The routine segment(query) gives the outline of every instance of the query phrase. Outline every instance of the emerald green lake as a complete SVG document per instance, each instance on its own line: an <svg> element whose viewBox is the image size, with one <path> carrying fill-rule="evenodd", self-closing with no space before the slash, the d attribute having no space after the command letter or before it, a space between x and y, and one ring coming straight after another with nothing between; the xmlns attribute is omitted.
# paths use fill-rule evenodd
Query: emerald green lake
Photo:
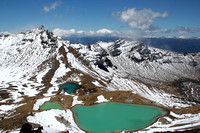
<svg viewBox="0 0 200 133"><path fill-rule="evenodd" d="M62 108L60 104L53 102L45 102L40 108L40 110L51 109L61 109Z"/></svg>
<svg viewBox="0 0 200 133"><path fill-rule="evenodd" d="M94 133L119 132L120 131L135 131L143 128L151 124L159 117L166 114L168 112L163 109L157 107L141 105L127 104L119 103L115 103L109 102L111 103L103 103L91 106L88 106L78 105L72 108L73 114L74 112L74 117L79 127L86 131Z"/></svg>
<svg viewBox="0 0 200 133"><path fill-rule="evenodd" d="M75 93L77 88L79 87L79 85L75 83L67 83L59 86L62 90L63 88L65 92L70 93Z"/></svg>

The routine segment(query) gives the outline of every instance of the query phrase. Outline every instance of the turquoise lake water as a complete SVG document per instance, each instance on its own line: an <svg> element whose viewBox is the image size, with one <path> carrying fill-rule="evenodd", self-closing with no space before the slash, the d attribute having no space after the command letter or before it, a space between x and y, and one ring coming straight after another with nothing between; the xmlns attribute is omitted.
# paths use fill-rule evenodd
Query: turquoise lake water
<svg viewBox="0 0 200 133"><path fill-rule="evenodd" d="M63 107L59 104L54 102L45 102L40 108L40 110L51 109L60 109Z"/></svg>
<svg viewBox="0 0 200 133"><path fill-rule="evenodd" d="M80 128L81 128L86 131L94 133L100 133L115 132L124 131L122 130L131 131L135 131L143 128L151 124L159 117L166 114L168 112L163 109L157 107L141 105L127 104L119 103L115 103L109 102L111 103L103 103L91 106L88 106L78 105L72 108L72 110L74 114L75 119Z"/></svg>
<svg viewBox="0 0 200 133"><path fill-rule="evenodd" d="M65 92L70 93L75 93L77 88L79 87L79 85L75 83L68 83L58 86L63 89L64 89Z"/></svg>

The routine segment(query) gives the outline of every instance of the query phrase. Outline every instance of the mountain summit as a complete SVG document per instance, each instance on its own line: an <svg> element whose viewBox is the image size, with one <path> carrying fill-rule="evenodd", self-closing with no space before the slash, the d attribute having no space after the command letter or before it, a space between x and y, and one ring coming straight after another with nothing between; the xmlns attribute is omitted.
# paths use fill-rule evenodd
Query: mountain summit
<svg viewBox="0 0 200 133"><path fill-rule="evenodd" d="M166 116L161 118L164 122L157 121L154 126L147 127L145 130L154 131L169 131L184 130L186 125L189 129L193 127L193 124L200 125L199 121L200 117L198 113L200 101L200 96L199 92L200 86L200 53L191 53L186 54L171 52L151 47L139 41L128 41L120 39L112 42L98 42L89 45L73 44L55 35L50 31L41 26L41 27L25 32L18 34L12 34L7 36L3 35L0 38L0 94L1 98L0 105L0 113L2 120L0 123L0 130L5 131L16 130L25 122L29 122L42 125L45 131L52 132L57 132L67 130L75 132L83 132L75 123L73 119L72 113L69 108L77 104L93 105L99 102L107 101L158 106L169 110L170 113ZM46 101L55 101L61 103L63 110L59 110L39 111L39 107ZM65 94L58 86L67 82L76 83L81 87L73 94ZM37 117L46 115L46 118L41 120ZM58 123L57 126L50 126L52 123ZM67 123L64 119L68 119L71 124ZM48 117L52 117L52 121L48 121ZM9 124L17 125L12 128ZM169 127L165 130L164 127Z"/></svg>

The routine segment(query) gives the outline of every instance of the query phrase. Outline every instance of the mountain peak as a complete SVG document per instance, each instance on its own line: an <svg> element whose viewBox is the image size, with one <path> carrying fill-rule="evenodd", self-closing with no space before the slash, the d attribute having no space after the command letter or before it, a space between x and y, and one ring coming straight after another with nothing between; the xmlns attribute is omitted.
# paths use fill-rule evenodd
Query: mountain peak
<svg viewBox="0 0 200 133"><path fill-rule="evenodd" d="M30 30L26 32L25 31L26 35L28 32L28 34L31 33L39 34L49 30L45 29L46 28L42 25L34 29Z"/></svg>
<svg viewBox="0 0 200 133"><path fill-rule="evenodd" d="M40 30L45 30L45 29L44 25L42 25L37 28Z"/></svg>
<svg viewBox="0 0 200 133"><path fill-rule="evenodd" d="M39 25L39 27L26 32L22 32L22 34L21 32L22 36L19 34L15 35L17 36L21 36L20 39L21 37L22 41L32 40L32 42L37 41L39 41L38 44L42 44L45 47L47 47L51 46L56 47L57 43L58 43L58 39L60 39L59 37L53 34L54 33L46 29L45 28L42 24L40 27Z"/></svg>

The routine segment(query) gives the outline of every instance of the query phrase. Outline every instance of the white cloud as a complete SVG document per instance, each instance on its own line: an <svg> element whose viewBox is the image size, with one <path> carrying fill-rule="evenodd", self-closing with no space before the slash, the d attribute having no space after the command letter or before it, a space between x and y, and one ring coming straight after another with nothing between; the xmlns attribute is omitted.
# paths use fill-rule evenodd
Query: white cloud
<svg viewBox="0 0 200 133"><path fill-rule="evenodd" d="M82 31L77 31L78 34L84 34L84 31L80 30Z"/></svg>
<svg viewBox="0 0 200 133"><path fill-rule="evenodd" d="M145 33L137 33L132 30L118 31L111 30L103 28L104 29L100 29L96 31L82 31L84 30L77 31L74 29L67 30L63 29L62 29L57 28L53 30L53 33L58 36L65 37L71 37L75 36L84 37L98 37L96 36L101 37L99 36L104 37L114 37L125 38L129 39L136 40L146 35Z"/></svg>
<svg viewBox="0 0 200 133"><path fill-rule="evenodd" d="M150 9L148 9L138 10L138 11L134 8L133 8L120 12L117 13L117 18L118 16L120 20L124 22L127 22L129 26L135 29L144 30L152 30L156 28L156 26L154 24L154 20L159 17L164 18L168 16L168 13L166 12L162 13L158 12L155 12Z"/></svg>
<svg viewBox="0 0 200 133"><path fill-rule="evenodd" d="M0 35L10 35L11 33L7 31L3 31L5 32L0 32Z"/></svg>
<svg viewBox="0 0 200 133"><path fill-rule="evenodd" d="M200 28L184 27L178 27L174 29L157 29L152 31L148 30L144 31L143 30L139 32L137 31L131 30L117 31L111 30L104 28L94 31L87 31L71 29L67 30L58 28L54 29L53 32L54 34L63 37L69 37L76 36L83 37L87 36L88 37L101 36L114 37L125 38L135 40L145 37L153 37L157 35L157 34L161 35L166 34L175 33L180 36L181 36L186 33L193 33L200 32Z"/></svg>
<svg viewBox="0 0 200 133"><path fill-rule="evenodd" d="M96 33L101 34L111 34L112 32L112 31L104 28L102 29L101 29L97 31L96 32Z"/></svg>
<svg viewBox="0 0 200 133"><path fill-rule="evenodd" d="M53 30L53 33L59 36L63 37L78 36L118 36L119 34L119 32L115 31L110 31L112 30L106 29L105 28L95 31L82 31L84 30L77 31L74 29L67 30L58 28L57 28Z"/></svg>
<svg viewBox="0 0 200 133"><path fill-rule="evenodd" d="M52 2L51 6L45 6L43 7L43 11L47 13L51 11L51 10L55 10L59 5L60 7L61 2L59 1L57 1L53 3Z"/></svg>
<svg viewBox="0 0 200 133"><path fill-rule="evenodd" d="M59 36L63 37L72 36L76 34L76 30L74 29L66 30L57 28L53 30L53 33Z"/></svg>

